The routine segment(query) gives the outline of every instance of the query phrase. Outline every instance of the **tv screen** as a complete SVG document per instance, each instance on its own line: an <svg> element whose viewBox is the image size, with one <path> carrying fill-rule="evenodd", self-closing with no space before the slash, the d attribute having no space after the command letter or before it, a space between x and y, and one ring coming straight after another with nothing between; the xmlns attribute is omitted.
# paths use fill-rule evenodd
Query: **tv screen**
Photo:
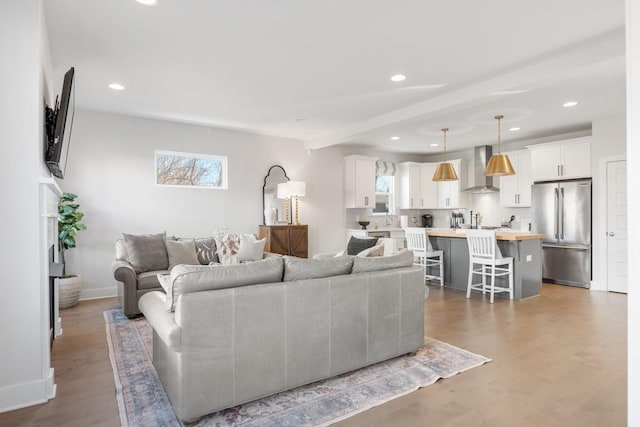
<svg viewBox="0 0 640 427"><path fill-rule="evenodd" d="M49 136L49 145L46 154L45 160L48 167L52 174L57 177L63 179L66 168L74 115L75 101L74 72L74 67L65 73L62 91L59 102L54 109L52 126L53 130L53 134Z"/></svg>

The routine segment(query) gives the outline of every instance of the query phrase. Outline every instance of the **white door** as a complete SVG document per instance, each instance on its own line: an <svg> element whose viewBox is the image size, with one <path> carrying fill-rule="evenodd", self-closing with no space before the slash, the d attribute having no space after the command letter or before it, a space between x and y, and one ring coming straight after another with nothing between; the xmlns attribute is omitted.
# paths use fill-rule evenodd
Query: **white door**
<svg viewBox="0 0 640 427"><path fill-rule="evenodd" d="M531 157L530 153L520 154L518 158L518 168L516 171L518 178L518 188L517 195L518 207L531 207L531 186L533 183L531 167Z"/></svg>
<svg viewBox="0 0 640 427"><path fill-rule="evenodd" d="M375 205L375 180L376 168L375 161L363 160L357 159L355 163L355 194L356 198L355 207L373 208Z"/></svg>
<svg viewBox="0 0 640 427"><path fill-rule="evenodd" d="M560 147L554 147L552 148L544 148L532 150L532 172L534 181L551 180L556 179L560 176L561 158L562 153Z"/></svg>
<svg viewBox="0 0 640 427"><path fill-rule="evenodd" d="M616 161L607 163L607 273L608 291L627 293L627 273L628 265L627 256L628 252L627 247L628 243L627 236L627 194L626 171L626 161Z"/></svg>
<svg viewBox="0 0 640 427"><path fill-rule="evenodd" d="M562 179L591 177L591 142L582 142L584 143L572 144L568 144L562 147L562 165L560 170Z"/></svg>
<svg viewBox="0 0 640 427"><path fill-rule="evenodd" d="M410 165L409 170L409 207L414 209L421 208L421 167L417 165Z"/></svg>
<svg viewBox="0 0 640 427"><path fill-rule="evenodd" d="M432 179L438 164L424 164L421 169L422 174L421 193L421 207L427 209L437 208L437 182Z"/></svg>

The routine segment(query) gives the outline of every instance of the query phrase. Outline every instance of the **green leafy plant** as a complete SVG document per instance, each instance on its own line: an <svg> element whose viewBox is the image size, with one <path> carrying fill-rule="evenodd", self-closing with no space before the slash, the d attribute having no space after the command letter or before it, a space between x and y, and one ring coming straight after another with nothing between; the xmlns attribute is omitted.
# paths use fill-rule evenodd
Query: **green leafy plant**
<svg viewBox="0 0 640 427"><path fill-rule="evenodd" d="M59 240L64 260L64 250L70 249L76 247L76 235L78 231L86 229L86 226L80 222L83 218L84 214L78 210L79 206L75 201L77 195L70 193L65 193L59 198L58 211L58 216Z"/></svg>

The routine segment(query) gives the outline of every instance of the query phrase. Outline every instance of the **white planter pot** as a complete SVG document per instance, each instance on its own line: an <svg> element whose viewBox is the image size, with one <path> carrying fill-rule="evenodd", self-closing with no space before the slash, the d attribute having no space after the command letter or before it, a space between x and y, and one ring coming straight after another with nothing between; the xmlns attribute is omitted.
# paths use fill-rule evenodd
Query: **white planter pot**
<svg viewBox="0 0 640 427"><path fill-rule="evenodd" d="M57 283L59 292L59 308L62 309L73 307L78 303L82 286L82 281L80 276L73 276L71 277L55 279Z"/></svg>

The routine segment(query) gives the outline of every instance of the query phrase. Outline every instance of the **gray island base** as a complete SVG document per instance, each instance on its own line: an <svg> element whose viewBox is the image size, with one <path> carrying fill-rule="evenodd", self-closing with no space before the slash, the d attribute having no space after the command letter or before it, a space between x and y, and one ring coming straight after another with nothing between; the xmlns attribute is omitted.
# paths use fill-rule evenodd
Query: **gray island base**
<svg viewBox="0 0 640 427"><path fill-rule="evenodd" d="M497 243L504 257L514 257L514 300L518 300L539 295L542 281L542 235L510 233L497 233ZM467 240L464 233L444 231L427 231L428 236L434 249L444 251L445 286L464 291L467 289L469 266L469 256ZM508 286L508 276L496 278L496 286ZM476 274L473 279L473 283L480 283L482 277ZM508 299L508 293L500 293L496 296ZM478 291L472 291L472 296L478 293ZM436 274L434 269L430 274Z"/></svg>

